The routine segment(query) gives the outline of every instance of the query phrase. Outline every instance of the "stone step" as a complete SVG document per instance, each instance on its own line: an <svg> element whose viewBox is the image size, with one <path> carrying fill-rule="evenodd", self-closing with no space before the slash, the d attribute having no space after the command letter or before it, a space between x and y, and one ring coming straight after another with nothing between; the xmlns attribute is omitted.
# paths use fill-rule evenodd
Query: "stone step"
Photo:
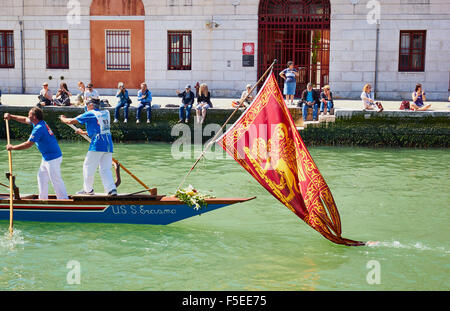
<svg viewBox="0 0 450 311"><path fill-rule="evenodd" d="M324 122L328 122L326 123L330 122L334 123L336 118L335 115L319 115L318 121L321 123Z"/></svg>
<svg viewBox="0 0 450 311"><path fill-rule="evenodd" d="M308 121L304 122L303 126L304 128L316 126L319 126L321 122L319 121Z"/></svg>

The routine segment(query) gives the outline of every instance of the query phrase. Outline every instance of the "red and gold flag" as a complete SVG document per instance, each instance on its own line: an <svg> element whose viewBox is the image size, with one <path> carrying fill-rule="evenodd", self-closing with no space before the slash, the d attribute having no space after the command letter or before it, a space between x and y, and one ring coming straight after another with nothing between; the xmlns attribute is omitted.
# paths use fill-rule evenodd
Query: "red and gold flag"
<svg viewBox="0 0 450 311"><path fill-rule="evenodd" d="M341 236L341 220L334 199L329 188L307 149L295 126L291 115L286 105L273 73L266 81L253 102L231 128L216 141L267 190L282 203L314 229L331 241L338 244L353 245L364 245L364 243L346 239Z"/></svg>

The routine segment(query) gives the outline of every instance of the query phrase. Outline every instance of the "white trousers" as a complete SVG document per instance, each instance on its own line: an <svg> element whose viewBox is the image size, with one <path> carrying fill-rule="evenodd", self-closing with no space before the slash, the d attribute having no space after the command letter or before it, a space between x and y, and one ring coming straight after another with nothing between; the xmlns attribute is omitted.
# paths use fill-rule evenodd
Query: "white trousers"
<svg viewBox="0 0 450 311"><path fill-rule="evenodd" d="M62 179L61 174L60 168L62 161L62 157L58 158L50 161L45 161L43 158L37 175L39 192L39 199L48 199L48 187L49 181L52 183L57 199L69 199L66 190L65 185Z"/></svg>
<svg viewBox="0 0 450 311"><path fill-rule="evenodd" d="M107 193L116 188L111 169L112 165L112 153L106 152L88 151L84 162L83 169L84 183L83 187L85 192L89 192L93 190L95 172L99 167L99 173L104 187L105 193Z"/></svg>

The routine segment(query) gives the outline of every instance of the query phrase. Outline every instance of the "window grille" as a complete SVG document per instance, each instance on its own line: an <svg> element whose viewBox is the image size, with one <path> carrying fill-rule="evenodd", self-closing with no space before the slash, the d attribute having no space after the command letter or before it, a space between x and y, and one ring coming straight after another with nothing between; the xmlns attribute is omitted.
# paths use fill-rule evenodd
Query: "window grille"
<svg viewBox="0 0 450 311"><path fill-rule="evenodd" d="M131 70L131 34L130 30L106 30L106 70L128 71Z"/></svg>

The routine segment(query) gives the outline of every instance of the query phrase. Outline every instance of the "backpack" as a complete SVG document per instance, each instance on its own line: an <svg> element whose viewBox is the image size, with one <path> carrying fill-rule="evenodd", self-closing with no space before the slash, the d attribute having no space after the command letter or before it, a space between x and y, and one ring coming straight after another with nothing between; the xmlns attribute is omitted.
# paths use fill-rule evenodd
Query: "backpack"
<svg viewBox="0 0 450 311"><path fill-rule="evenodd" d="M100 101L100 108L112 107L110 106L112 105L110 105L108 100L106 99L104 99Z"/></svg>
<svg viewBox="0 0 450 311"><path fill-rule="evenodd" d="M403 100L405 101L402 101L399 109L402 110L408 110L410 109L410 105L409 101Z"/></svg>

